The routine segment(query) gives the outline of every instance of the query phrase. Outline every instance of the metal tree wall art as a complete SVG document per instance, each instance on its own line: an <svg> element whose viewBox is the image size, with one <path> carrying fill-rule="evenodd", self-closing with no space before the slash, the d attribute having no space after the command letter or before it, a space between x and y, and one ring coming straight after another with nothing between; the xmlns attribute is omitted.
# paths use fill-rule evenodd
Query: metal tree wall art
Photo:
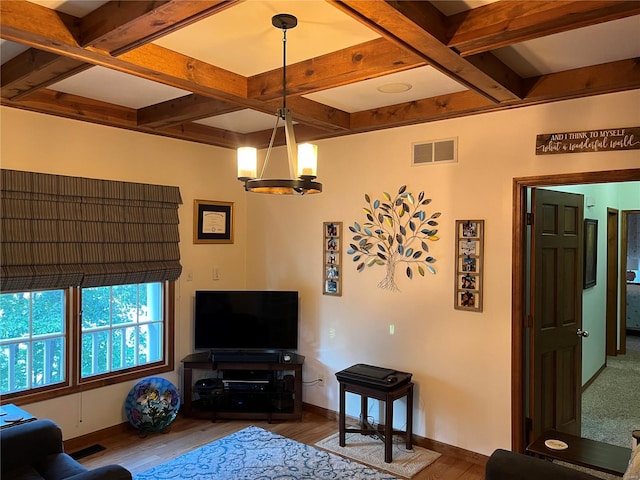
<svg viewBox="0 0 640 480"><path fill-rule="evenodd" d="M347 253L353 256L353 262L359 262L356 270L360 272L375 265L386 266L386 276L379 282L378 287L392 291L399 291L394 279L396 267L400 264L406 265L405 273L409 279L413 279L414 269L423 277L426 270L435 275L436 271L432 264L437 260L429 254L429 247L427 241L438 241L437 218L442 214L438 211L428 216L424 208L433 201L425 197L424 191L419 192L417 198L406 190L404 184L393 199L389 193L383 192L384 199L371 201L370 195L365 194L365 200L368 205L362 208L368 221L361 225L357 222L348 228L354 235Z"/></svg>

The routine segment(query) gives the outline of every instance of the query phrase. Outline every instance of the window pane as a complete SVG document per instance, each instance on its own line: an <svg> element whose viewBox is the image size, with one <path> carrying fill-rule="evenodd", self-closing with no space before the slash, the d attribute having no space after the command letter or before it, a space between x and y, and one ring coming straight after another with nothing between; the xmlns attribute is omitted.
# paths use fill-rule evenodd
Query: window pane
<svg viewBox="0 0 640 480"><path fill-rule="evenodd" d="M54 291L33 292L32 311L33 323L32 330L34 336L58 333L59 334L64 333L64 292L60 290Z"/></svg>
<svg viewBox="0 0 640 480"><path fill-rule="evenodd" d="M82 289L82 330L110 325L111 307L111 287L102 287L86 288Z"/></svg>
<svg viewBox="0 0 640 480"><path fill-rule="evenodd" d="M116 370L134 366L136 365L133 355L134 350L129 344L129 338L133 330L132 326L127 328L123 328L113 329L112 334L112 342L113 346L112 353L112 369Z"/></svg>
<svg viewBox="0 0 640 480"><path fill-rule="evenodd" d="M0 295L0 340L4 340L24 338L29 336L30 308L30 302L31 294L27 292L25 293L9 293Z"/></svg>
<svg viewBox="0 0 640 480"><path fill-rule="evenodd" d="M112 289L113 300L112 319L112 323L115 325L119 324L134 323L138 321L138 285L124 285L122 286L114 286Z"/></svg>
<svg viewBox="0 0 640 480"><path fill-rule="evenodd" d="M96 332L86 333L82 335L82 376L85 377L109 372L109 365L108 363L109 357L108 353L110 349L109 340L109 331L100 331Z"/></svg>
<svg viewBox="0 0 640 480"><path fill-rule="evenodd" d="M0 382L1 388L0 393L4 394L29 389L28 343L14 343L2 347L0 358L0 366L2 374L0 378Z"/></svg>
<svg viewBox="0 0 640 480"><path fill-rule="evenodd" d="M163 318L163 307L162 284L158 283L151 283L145 285L146 288L141 288L141 298L140 302L141 306L140 321L147 322L147 321L158 322L162 322Z"/></svg>
<svg viewBox="0 0 640 480"><path fill-rule="evenodd" d="M32 387L36 387L48 385L62 381L64 377L64 344L61 338L54 338L46 340L33 342L33 354Z"/></svg>
<svg viewBox="0 0 640 480"><path fill-rule="evenodd" d="M151 323L153 324L143 325L139 327L140 342L139 349L139 364L156 362L162 360L163 348L163 323Z"/></svg>

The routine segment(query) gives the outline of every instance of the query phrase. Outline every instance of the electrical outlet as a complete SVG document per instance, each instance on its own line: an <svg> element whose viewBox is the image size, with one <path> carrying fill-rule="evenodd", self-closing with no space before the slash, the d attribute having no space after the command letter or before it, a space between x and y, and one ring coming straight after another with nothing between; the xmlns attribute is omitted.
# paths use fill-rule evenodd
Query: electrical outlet
<svg viewBox="0 0 640 480"><path fill-rule="evenodd" d="M325 377L324 373L319 373L318 376L318 383L317 383L319 387L324 387L325 381Z"/></svg>

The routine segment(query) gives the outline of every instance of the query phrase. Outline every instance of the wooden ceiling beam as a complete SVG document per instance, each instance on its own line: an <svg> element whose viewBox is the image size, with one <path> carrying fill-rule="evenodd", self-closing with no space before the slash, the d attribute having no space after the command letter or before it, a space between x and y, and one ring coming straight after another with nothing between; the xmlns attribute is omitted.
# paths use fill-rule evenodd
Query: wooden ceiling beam
<svg viewBox="0 0 640 480"><path fill-rule="evenodd" d="M80 26L80 44L85 47L90 46L110 53L115 56L153 41L158 38L225 9L238 2L238 0L167 0L163 1L147 0L128 1L110 1L83 17Z"/></svg>
<svg viewBox="0 0 640 480"><path fill-rule="evenodd" d="M136 110L134 109L61 92L48 89L41 89L24 98L18 102L2 99L2 104L41 113L45 113L67 118L105 125L135 130L137 126L136 115Z"/></svg>
<svg viewBox="0 0 640 480"><path fill-rule="evenodd" d="M326 131L331 131L348 130L350 127L350 114L341 110L303 97L293 97L287 99L287 105L291 110L293 120ZM274 101L269 104L275 107L279 103ZM275 108L271 111L275 115L277 109Z"/></svg>
<svg viewBox="0 0 640 480"><path fill-rule="evenodd" d="M163 2L153 1L121 2L117 1L108 2L81 19L67 16L65 24L74 26L73 35L81 38L79 42L85 46L90 45L114 54L136 47L230 6L238 1L180 1L172 0ZM43 88L90 68L93 64L59 55L35 49L30 49L2 66L2 97L17 100L39 88Z"/></svg>
<svg viewBox="0 0 640 480"><path fill-rule="evenodd" d="M419 55L440 72L497 103L517 101L522 98L522 79L514 72L496 58L491 61L484 60L492 65L491 73L485 72L475 64L467 61L445 44L442 29L433 26L445 23L445 17L428 2L416 1L331 0L332 4L363 24L378 32L389 40L414 53ZM499 76L493 76L497 68L501 69Z"/></svg>
<svg viewBox="0 0 640 480"><path fill-rule="evenodd" d="M636 58L545 75L528 80L528 91L525 99L508 104L496 105L472 91L461 92L395 105L351 113L351 124L352 132L365 131L387 128L471 115L472 114L555 101L640 88L640 58Z"/></svg>
<svg viewBox="0 0 640 480"><path fill-rule="evenodd" d="M294 127L296 139L298 143L314 141L325 138L332 138L344 134L348 134L348 131L342 131L337 134L328 132L324 129L319 129L310 125L296 124ZM268 148L273 131L272 129L249 133L243 136L242 140L238 146L252 146L259 149L264 149ZM286 144L284 129L285 128L281 127L276 130L273 146L282 146Z"/></svg>
<svg viewBox="0 0 640 480"><path fill-rule="evenodd" d="M234 133L194 123L158 129L138 125L137 118L137 111L133 109L47 89L43 89L18 102L3 99L2 104L21 109L58 116L66 118L136 131L148 134L153 134L229 148L237 148L242 136Z"/></svg>
<svg viewBox="0 0 640 480"><path fill-rule="evenodd" d="M498 108L494 102L472 91L464 91L426 99L352 113L351 118L352 132L362 132L408 125L464 116Z"/></svg>
<svg viewBox="0 0 640 480"><path fill-rule="evenodd" d="M525 99L527 104L563 100L574 98L631 90L640 88L640 58L634 58L599 65L584 67L546 75L535 78L529 79L529 89Z"/></svg>
<svg viewBox="0 0 640 480"><path fill-rule="evenodd" d="M74 34L61 19L55 11L27 1L3 0L0 4L0 31L2 38L29 45L35 48L115 70L222 100L233 100L250 105L246 100L246 77L231 72L153 44L144 45L125 53L118 57L114 57L103 51L90 47L84 48L78 44Z"/></svg>
<svg viewBox="0 0 640 480"><path fill-rule="evenodd" d="M381 76L422 66L427 63L422 58L394 44L383 38L379 38L368 42L287 66L287 95L301 95ZM248 78L248 97L263 101L271 100L282 96L282 67Z"/></svg>
<svg viewBox="0 0 640 480"><path fill-rule="evenodd" d="M60 20L55 11L29 2L18 2L10 0L0 2L0 28L3 38L26 44L45 51L70 57L76 60L113 69L125 73L179 88L197 94L270 114L276 111L270 104L258 100L247 98L247 78L226 70L154 44L144 45L114 57L101 50L91 47L83 48L78 43L73 32ZM298 121L308 122L319 128L345 128L344 116L338 110L307 100L301 100L306 111L296 112ZM317 119L311 112L315 112L320 115Z"/></svg>
<svg viewBox="0 0 640 480"><path fill-rule="evenodd" d="M191 94L182 97L173 99L143 108L138 110L138 125L153 128L165 128L205 118L237 111L243 109L241 106L199 95Z"/></svg>
<svg viewBox="0 0 640 480"><path fill-rule="evenodd" d="M39 89L44 88L58 81L81 72L93 66L81 61L36 49L31 48L1 65L0 75L1 96L16 101Z"/></svg>
<svg viewBox="0 0 640 480"><path fill-rule="evenodd" d="M234 149L238 147L242 140L243 136L237 133L200 124L192 123L179 125L153 130L153 133L164 136L216 146Z"/></svg>
<svg viewBox="0 0 640 480"><path fill-rule="evenodd" d="M447 17L448 45L464 56L485 52L517 43L570 30L640 14L640 1L604 1L598 0L582 1L548 0L538 1L502 0Z"/></svg>

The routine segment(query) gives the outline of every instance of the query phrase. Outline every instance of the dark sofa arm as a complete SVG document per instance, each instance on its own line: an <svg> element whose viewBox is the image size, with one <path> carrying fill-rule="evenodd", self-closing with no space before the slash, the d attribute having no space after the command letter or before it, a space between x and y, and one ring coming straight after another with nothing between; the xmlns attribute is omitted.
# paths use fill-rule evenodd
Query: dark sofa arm
<svg viewBox="0 0 640 480"><path fill-rule="evenodd" d="M556 464L550 461L509 451L497 449L490 457L486 465L485 476L485 480L539 480L543 479L564 480L597 480L597 478L582 472Z"/></svg>
<svg viewBox="0 0 640 480"><path fill-rule="evenodd" d="M101 467L69 477L67 480L132 480L132 475L128 470L118 465L109 465Z"/></svg>
<svg viewBox="0 0 640 480"><path fill-rule="evenodd" d="M10 470L20 465L31 464L34 460L41 459L49 455L63 452L62 430L53 422L46 419L41 419L0 430L0 445L3 471Z"/></svg>

